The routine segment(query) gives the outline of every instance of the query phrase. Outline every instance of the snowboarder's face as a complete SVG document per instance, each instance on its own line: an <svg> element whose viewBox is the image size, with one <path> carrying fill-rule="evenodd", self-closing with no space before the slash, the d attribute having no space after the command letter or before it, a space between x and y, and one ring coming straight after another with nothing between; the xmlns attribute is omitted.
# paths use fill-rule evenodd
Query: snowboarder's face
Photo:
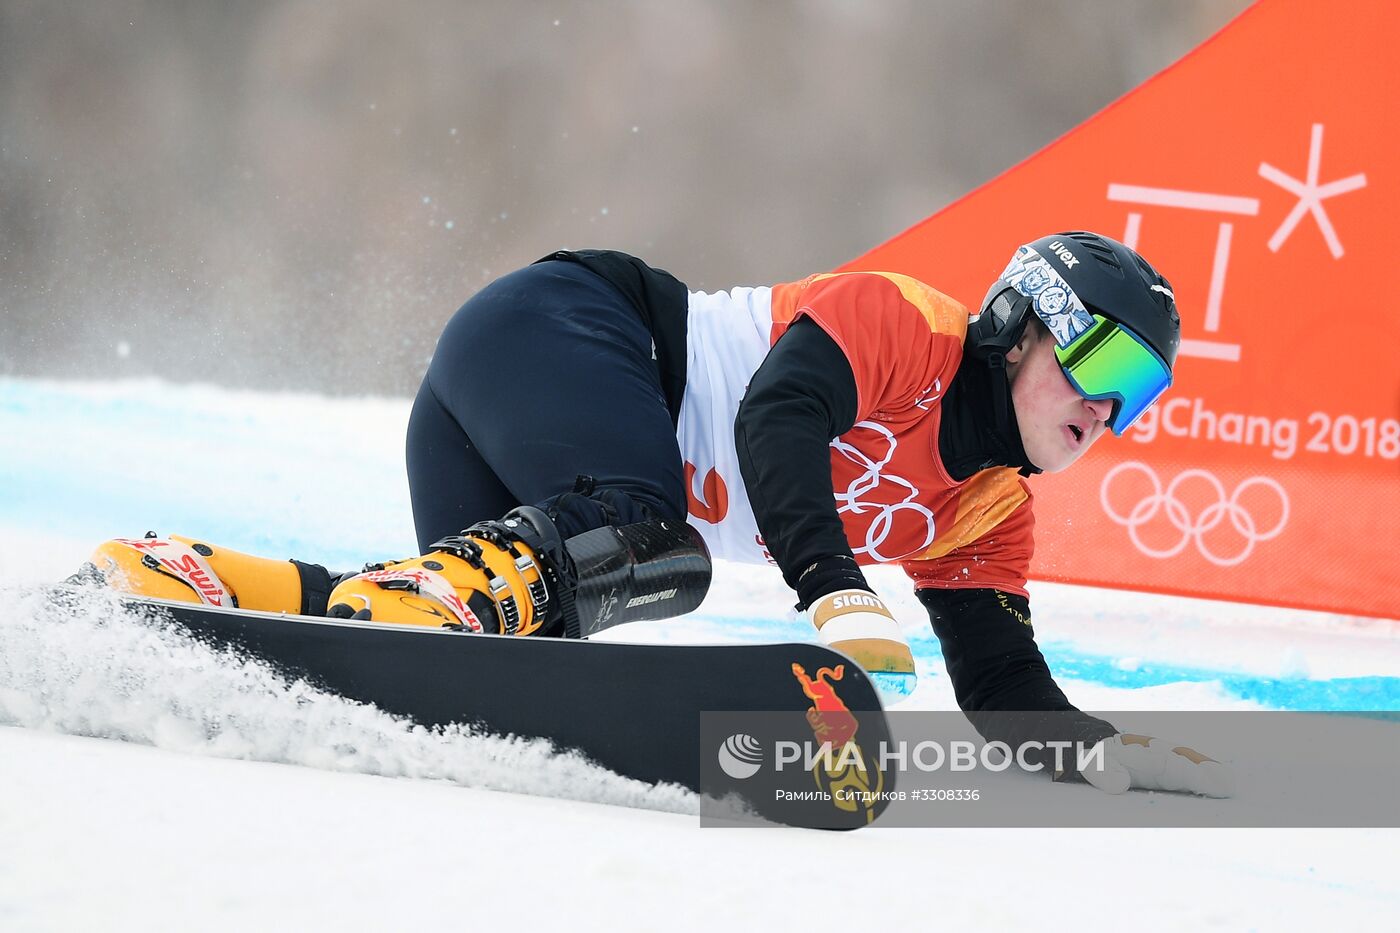
<svg viewBox="0 0 1400 933"><path fill-rule="evenodd" d="M1048 473L1061 471L1079 459L1106 430L1106 420L1112 413L1111 400L1086 400L1069 383L1054 353L1054 341L1042 328L1028 326L1020 343L1007 354L1012 399L1025 452L1031 463Z"/></svg>

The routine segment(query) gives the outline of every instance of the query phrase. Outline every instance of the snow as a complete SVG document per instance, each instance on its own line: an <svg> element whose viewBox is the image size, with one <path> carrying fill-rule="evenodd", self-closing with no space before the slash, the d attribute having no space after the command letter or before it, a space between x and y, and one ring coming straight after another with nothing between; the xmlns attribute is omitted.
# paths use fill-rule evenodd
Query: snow
<svg viewBox="0 0 1400 933"><path fill-rule="evenodd" d="M521 797L441 784L206 758L118 743L0 727L0 785L5 788L0 821L9 844L0 849L0 926L8 930L143 929L286 929L545 928L563 921L573 930L789 929L799 924L860 928L881 920L910 928L995 929L1057 916L1079 928L1300 928L1377 919L1396 908L1391 864L1383 855L1395 837L1376 831L873 830L850 834L778 830L698 830L692 817Z"/></svg>
<svg viewBox="0 0 1400 933"><path fill-rule="evenodd" d="M147 531L201 535L226 546L342 567L414 552L401 450L408 401L252 393L148 381L88 384L0 379L0 601L0 929L367 929L563 924L573 929L674 929L889 923L954 929L1043 925L1052 917L1078 928L1288 928L1384 926L1400 919L1390 858L1400 838L1395 830L867 830L852 834L698 828L695 798L676 788L647 788L541 746L459 731L432 732L298 684L283 684L258 665L220 655L99 604L68 618L49 615L27 586L67 575L101 539ZM1397 623L1042 584L1032 594L1038 637L1072 700L1093 709L1395 709L1400 698L1400 627ZM775 572L723 564L707 605L687 619L630 626L607 637L651 641L749 641L807 637ZM936 642L897 572L875 575L913 640L922 679L906 708L955 708ZM1092 795L1092 789L1054 787L1047 794Z"/></svg>

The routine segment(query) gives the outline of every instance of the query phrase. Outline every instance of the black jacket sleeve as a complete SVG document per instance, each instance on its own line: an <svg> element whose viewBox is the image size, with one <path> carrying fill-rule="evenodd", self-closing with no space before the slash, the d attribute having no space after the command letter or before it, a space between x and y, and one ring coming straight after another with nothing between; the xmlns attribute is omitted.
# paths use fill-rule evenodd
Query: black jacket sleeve
<svg viewBox="0 0 1400 933"><path fill-rule="evenodd" d="M841 349L817 324L804 318L794 322L775 344L751 380L735 421L735 438L740 467L764 544L804 607L824 594L846 588L870 589L852 555L835 502L831 477L829 442L854 426L857 408L857 392L853 372Z"/></svg>
<svg viewBox="0 0 1400 933"><path fill-rule="evenodd" d="M916 591L919 599L928 610L958 702L976 729L988 741L1004 741L1013 749L1028 741L1093 743L1118 731L1111 723L1078 711L1057 685L1035 641L1027 598L991 589L922 589ZM1079 775L1072 770L1056 779L1079 779ZM1048 771L1053 760L1044 760Z"/></svg>

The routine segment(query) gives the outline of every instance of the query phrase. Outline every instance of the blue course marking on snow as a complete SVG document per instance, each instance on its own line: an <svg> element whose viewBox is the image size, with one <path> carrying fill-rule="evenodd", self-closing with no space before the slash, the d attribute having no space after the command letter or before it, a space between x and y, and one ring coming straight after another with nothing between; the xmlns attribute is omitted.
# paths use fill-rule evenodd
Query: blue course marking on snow
<svg viewBox="0 0 1400 933"><path fill-rule="evenodd" d="M205 403L190 402L181 388L114 383L110 396L94 392L90 387L0 379L0 434L26 439L0 455L0 515L6 525L77 539L140 535L148 530L201 537L236 550L323 563L337 570L354 569L367 561L416 555L398 457L357 458L351 471L321 449L316 432L286 431L277 412L221 399L219 391L205 387L188 390ZM224 451L256 448L274 430L284 455L255 459L227 457ZM386 494L355 502L356 521L344 522L335 506L358 488L384 489ZM318 463L320 481L308 486L301 475L307 462ZM174 473L164 466L171 460L198 468Z"/></svg>
<svg viewBox="0 0 1400 933"><path fill-rule="evenodd" d="M1272 709L1296 711L1322 711L1375 714L1400 712L1400 677L1368 676L1316 680L1296 677L1278 677L1146 661L1135 664L1132 670L1123 668L1116 657L1088 653L1062 642L1048 642L1040 647L1055 677L1123 689L1137 689L1179 683L1213 683L1228 695ZM804 621L717 617L716 625L749 627L763 633L754 640L781 638L808 640L811 636L810 626ZM943 660L937 640L930 634L920 633L909 638L918 665L942 671Z"/></svg>
<svg viewBox="0 0 1400 933"><path fill-rule="evenodd" d="M1218 684L1222 690L1236 697L1275 709L1334 711L1390 711L1400 709L1400 678L1379 676L1352 677L1321 680L1265 676L1149 662L1143 662L1130 671L1120 668L1114 658L1083 653L1069 646L1052 643L1041 647L1047 662L1057 677L1086 681L1111 687L1138 688L1185 682Z"/></svg>
<svg viewBox="0 0 1400 933"><path fill-rule="evenodd" d="M89 472L55 467L42 471L0 471L0 513L10 525L35 527L48 533L73 537L93 537L92 545L99 544L92 530L99 527L105 535L137 537L152 529L163 535L180 534L202 537L229 548L262 555L289 556L327 564L338 570L353 569L370 560L410 556L417 548L400 544L401 554L386 553L368 542L328 543L271 523L267 514L234 517L197 502L165 495L159 483L113 483L110 489L93 489ZM84 489L82 509L71 507L75 489Z"/></svg>

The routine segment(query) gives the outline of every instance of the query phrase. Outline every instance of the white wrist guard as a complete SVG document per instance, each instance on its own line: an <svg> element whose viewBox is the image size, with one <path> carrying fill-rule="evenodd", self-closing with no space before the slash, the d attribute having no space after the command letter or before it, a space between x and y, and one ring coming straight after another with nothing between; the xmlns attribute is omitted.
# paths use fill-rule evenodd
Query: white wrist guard
<svg viewBox="0 0 1400 933"><path fill-rule="evenodd" d="M899 702L913 692L917 680L911 651L894 618L880 598L865 590L849 589L828 594L812 603L807 612L823 643L850 656L871 678L887 703Z"/></svg>

